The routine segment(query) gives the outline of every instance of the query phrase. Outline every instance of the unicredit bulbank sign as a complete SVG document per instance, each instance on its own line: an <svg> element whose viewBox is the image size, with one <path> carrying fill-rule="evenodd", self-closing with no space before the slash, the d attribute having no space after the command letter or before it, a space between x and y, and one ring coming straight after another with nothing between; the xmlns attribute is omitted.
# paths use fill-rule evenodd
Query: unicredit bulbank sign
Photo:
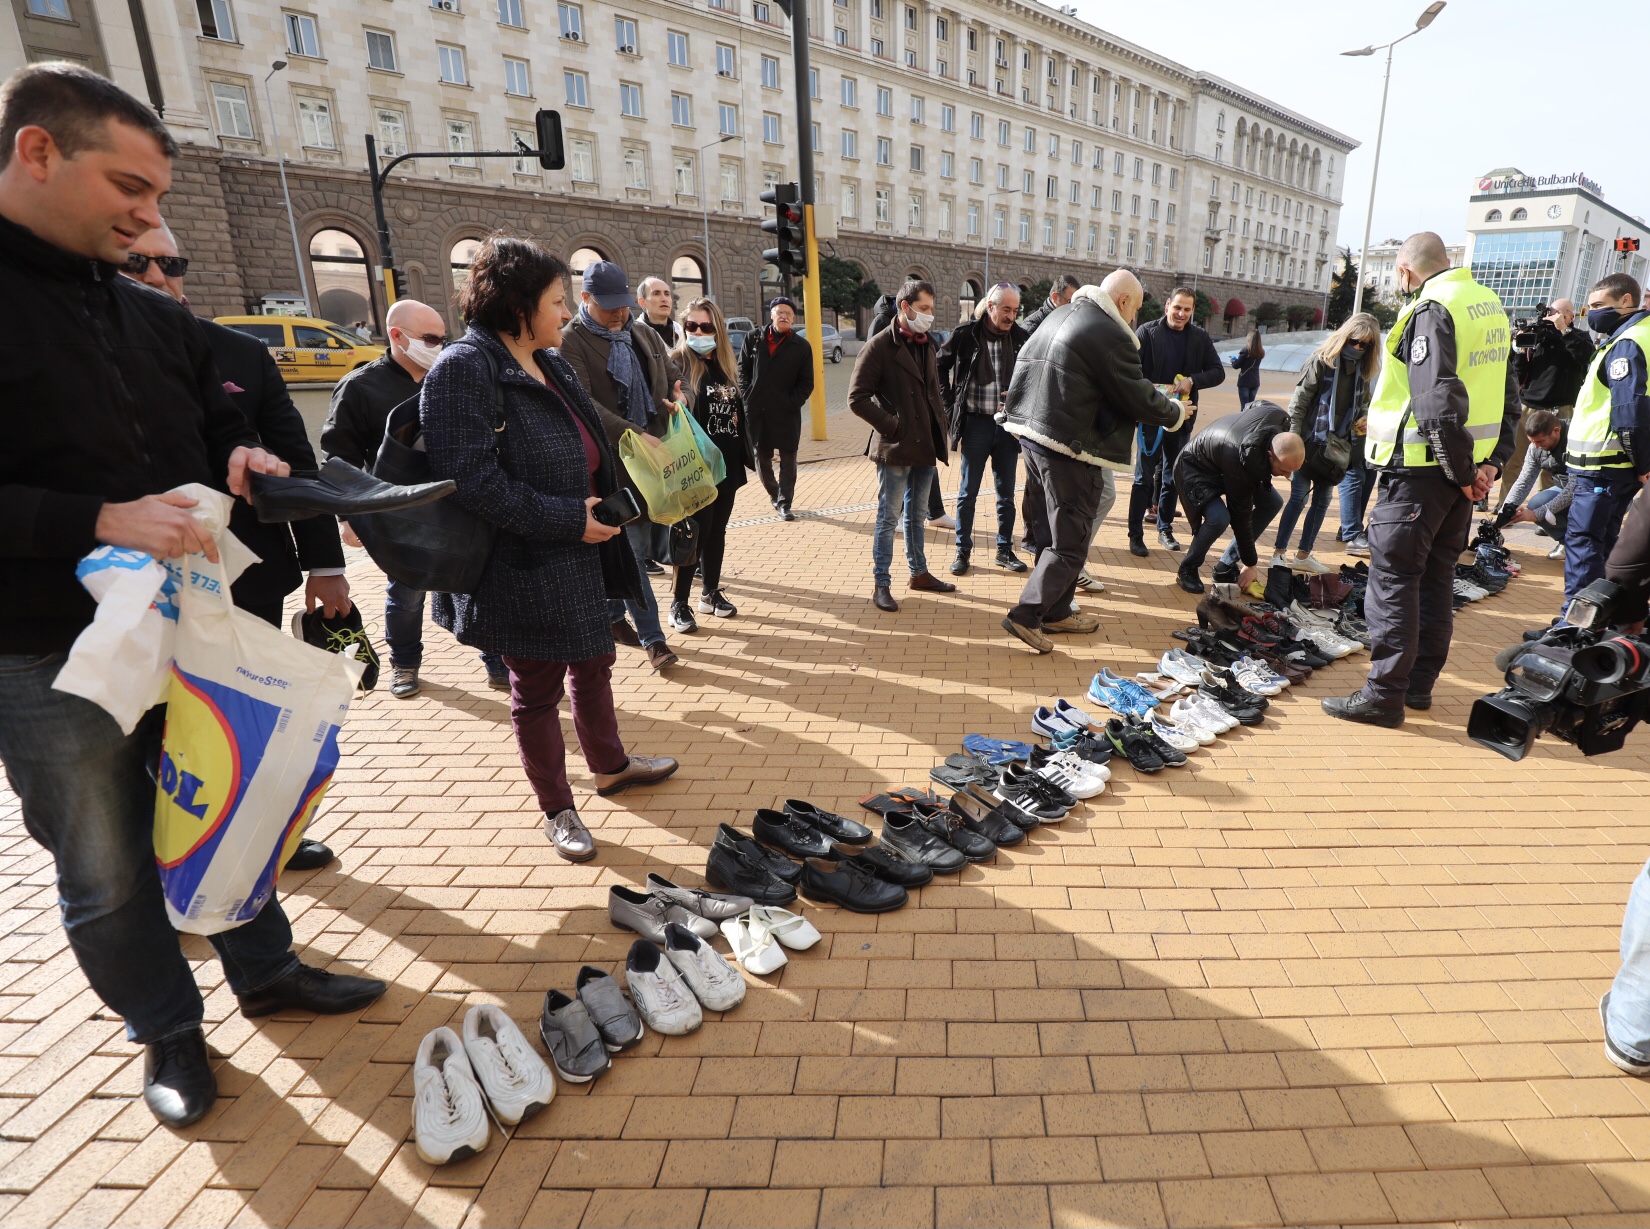
<svg viewBox="0 0 1650 1229"><path fill-rule="evenodd" d="M1477 180L1476 187L1478 193L1518 193L1559 186L1572 185L1602 197L1603 193L1602 187L1581 173L1573 173L1536 176L1485 176Z"/></svg>

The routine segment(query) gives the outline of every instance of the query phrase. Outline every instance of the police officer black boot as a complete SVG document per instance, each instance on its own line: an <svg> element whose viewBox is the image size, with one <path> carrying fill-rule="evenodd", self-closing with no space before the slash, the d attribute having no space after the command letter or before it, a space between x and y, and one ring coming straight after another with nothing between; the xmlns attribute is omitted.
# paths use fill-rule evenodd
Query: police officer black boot
<svg viewBox="0 0 1650 1229"><path fill-rule="evenodd" d="M1397 728L1405 723L1403 708L1391 709L1376 706L1361 690L1347 697L1328 697L1321 700L1321 707L1328 715L1345 720L1388 728Z"/></svg>

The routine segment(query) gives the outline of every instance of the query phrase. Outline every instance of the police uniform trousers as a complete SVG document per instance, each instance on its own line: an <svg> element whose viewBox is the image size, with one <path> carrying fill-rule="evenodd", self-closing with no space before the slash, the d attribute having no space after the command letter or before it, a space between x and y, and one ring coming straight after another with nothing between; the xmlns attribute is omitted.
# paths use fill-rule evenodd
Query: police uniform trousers
<svg viewBox="0 0 1650 1229"><path fill-rule="evenodd" d="M1447 658L1453 632L1455 567L1467 546L1473 507L1462 491L1435 469L1410 473L1384 471L1379 478L1379 501L1366 520L1370 551L1370 574L1364 602L1365 618L1371 640L1370 670L1362 692L1375 706L1391 709L1401 708L1407 694L1430 694Z"/></svg>

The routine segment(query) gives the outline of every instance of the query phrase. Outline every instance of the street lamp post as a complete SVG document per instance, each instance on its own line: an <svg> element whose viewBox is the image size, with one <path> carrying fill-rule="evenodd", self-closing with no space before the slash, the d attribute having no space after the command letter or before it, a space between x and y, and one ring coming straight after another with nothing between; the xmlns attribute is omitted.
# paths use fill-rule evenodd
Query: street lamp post
<svg viewBox="0 0 1650 1229"><path fill-rule="evenodd" d="M701 166L700 189L704 246L704 296L713 299L711 276L710 234L708 224L708 178L702 165L702 156L705 151L735 139L738 134L728 133L699 148Z"/></svg>
<svg viewBox="0 0 1650 1229"><path fill-rule="evenodd" d="M282 188L302 295L310 316L316 315L316 305L311 302L300 244L284 166L285 159L281 149L276 116L269 84L272 75L287 68L287 60L275 60L264 80L266 103L270 116L271 138L276 152Z"/></svg>
<svg viewBox="0 0 1650 1229"><path fill-rule="evenodd" d="M990 265L992 245L994 241L994 235L988 227L985 234L984 273L985 286L982 293L989 293L992 283L990 273ZM1000 195L1011 195L1015 193L1016 189L998 189L986 194L983 200L989 209L991 200ZM992 218L986 220L988 223L994 221L994 213Z"/></svg>
<svg viewBox="0 0 1650 1229"><path fill-rule="evenodd" d="M1373 45L1340 54L1353 57L1368 56L1383 48L1387 53L1376 148L1374 153L1368 209L1366 213L1366 225L1359 265L1353 315L1361 310L1377 180L1384 133L1384 120L1390 82L1393 48L1399 43L1428 27L1445 6L1445 0L1434 0L1417 19L1414 29L1385 45Z"/></svg>

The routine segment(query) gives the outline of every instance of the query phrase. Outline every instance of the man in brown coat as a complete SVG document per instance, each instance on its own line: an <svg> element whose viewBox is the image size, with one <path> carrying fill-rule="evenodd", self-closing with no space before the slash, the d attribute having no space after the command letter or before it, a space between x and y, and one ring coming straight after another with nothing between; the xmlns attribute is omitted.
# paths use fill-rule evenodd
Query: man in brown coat
<svg viewBox="0 0 1650 1229"><path fill-rule="evenodd" d="M934 321L935 293L929 282L908 279L897 295L897 313L892 326L873 335L858 356L849 390L849 409L873 428L865 452L878 466L879 501L873 544L874 605L887 612L899 610L889 588L896 520L904 516L906 553L912 590L953 593L955 586L931 575L926 564L923 535L929 488L936 478L936 465L947 460L947 422L937 368L936 347L928 335Z"/></svg>

